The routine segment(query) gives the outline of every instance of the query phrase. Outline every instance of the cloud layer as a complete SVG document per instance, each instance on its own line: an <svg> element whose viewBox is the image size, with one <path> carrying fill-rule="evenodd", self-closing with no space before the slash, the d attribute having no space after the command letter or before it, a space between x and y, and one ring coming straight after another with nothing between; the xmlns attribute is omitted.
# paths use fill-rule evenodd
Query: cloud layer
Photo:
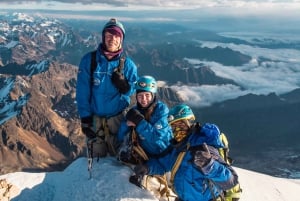
<svg viewBox="0 0 300 201"><path fill-rule="evenodd" d="M260 95L266 95L270 93L275 93L279 95L293 90L300 87L300 51L295 49L275 49L263 48L252 45L253 46L248 45L228 43L222 43L206 41L198 41L202 47L213 48L218 46L231 49L242 53L251 56L252 58L251 62L245 65L237 67L235 66L224 66L221 64L215 62L196 60L192 58L186 58L187 61L195 65L200 63L210 67L218 76L234 80L241 87L230 85L214 85L192 86L170 86L177 91L184 100L190 104L197 103L197 106L206 106L212 103L219 102L230 99L250 93ZM252 41L263 41L263 39L272 39L273 42L285 41L285 43L298 44L300 43L300 37L281 34L266 35L266 33L251 33L223 33L222 35Z"/></svg>
<svg viewBox="0 0 300 201"><path fill-rule="evenodd" d="M27 9L25 8L48 9L59 9L76 10L89 9L93 10L109 8L114 8L118 7L128 9L144 8L159 9L181 9L185 8L192 9L203 9L209 12L212 8L213 10L217 9L223 12L232 12L237 14L248 13L267 12L288 11L299 11L300 5L300 0L288 0L284 1L280 0L265 1L261 0L252 0L248 1L244 0L235 0L231 1L223 0L214 0L210 1L204 0L192 0L188 1L184 0L168 0L164 1L158 0L154 1L150 0L129 0L125 1L119 0L111 0L101 1L101 3L97 0L58 0L54 1L42 0L2 0L0 3L1 7L10 9L14 8ZM290 12L284 12L284 14L288 14ZM243 12L240 12L242 8Z"/></svg>

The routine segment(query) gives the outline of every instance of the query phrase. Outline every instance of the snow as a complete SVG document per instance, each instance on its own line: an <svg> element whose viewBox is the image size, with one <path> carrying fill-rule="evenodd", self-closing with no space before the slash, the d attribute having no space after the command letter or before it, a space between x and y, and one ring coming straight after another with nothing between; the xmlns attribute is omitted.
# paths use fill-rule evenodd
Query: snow
<svg viewBox="0 0 300 201"><path fill-rule="evenodd" d="M25 69L30 71L27 76L32 76L32 75L47 71L49 67L49 61L47 60L43 60L39 63L30 65L27 65L26 64Z"/></svg>
<svg viewBox="0 0 300 201"><path fill-rule="evenodd" d="M102 200L109 201L151 201L158 200L148 191L139 188L128 182L128 178L132 173L131 169L126 166L121 165L116 159L111 157L101 158L99 162L94 161L92 178L89 180L89 174L87 170L87 159L82 157L73 162L68 168L61 172L39 173L16 172L0 176L0 180L4 178L10 183L16 186L19 190L18 194L12 196L12 201L23 201L27 200L36 201L68 201L66 200L79 201L85 200L94 201L98 201ZM300 190L300 179L293 179L279 178L235 167L240 177L240 181L243 191L240 201L290 201L299 199L298 193Z"/></svg>
<svg viewBox="0 0 300 201"><path fill-rule="evenodd" d="M11 78L8 78L4 80L4 84L0 86L4 88L0 88L0 117L1 115L0 122L0 126L8 120L19 114L20 111L23 106L27 103L29 98L29 94L25 94L25 95L19 97L18 100L11 100L10 97L10 92L14 86L15 84L15 79Z"/></svg>

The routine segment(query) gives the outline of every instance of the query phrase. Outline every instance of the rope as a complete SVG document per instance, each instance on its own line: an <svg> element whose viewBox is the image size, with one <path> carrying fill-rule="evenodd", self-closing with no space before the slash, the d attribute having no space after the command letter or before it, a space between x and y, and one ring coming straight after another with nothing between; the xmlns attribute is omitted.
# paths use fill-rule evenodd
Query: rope
<svg viewBox="0 0 300 201"><path fill-rule="evenodd" d="M146 161L149 160L148 156L147 155L141 147L142 146L136 145L135 146L134 144L133 149L142 159Z"/></svg>
<svg viewBox="0 0 300 201"><path fill-rule="evenodd" d="M174 165L173 166L171 170L171 174L170 181L172 188L173 188L174 179L176 174L183 159L185 155L187 150L189 149L190 145L188 142L186 149L185 150L180 152L176 160Z"/></svg>
<svg viewBox="0 0 300 201"><path fill-rule="evenodd" d="M117 155L117 151L116 151L114 146L113 144L113 140L110 139L110 133L109 128L107 123L107 119L105 118L101 118L101 126L103 129L103 130L105 137L105 141L107 144L107 145L111 151L113 155Z"/></svg>
<svg viewBox="0 0 300 201"><path fill-rule="evenodd" d="M131 135L132 139L133 147L133 151L134 151L145 161L149 160L148 156L147 155L141 146L139 145L137 135L135 131L135 129L132 129ZM140 160L136 158L138 161Z"/></svg>
<svg viewBox="0 0 300 201"><path fill-rule="evenodd" d="M160 176L162 175L155 175L151 176L147 175L146 178L145 184L145 188L148 189L148 185L147 187L149 177L153 177L157 179L160 185L158 189L157 189L161 197L163 197L165 194L166 196L169 201L170 199L170 197L177 197L173 195L172 196L168 185L168 183L166 175ZM134 129L132 129L131 135L133 146L133 151L138 154L138 156L142 158L142 161L140 158L136 158L136 159L140 164L144 161L150 160L149 159L147 155L140 145L139 146L137 135Z"/></svg>
<svg viewBox="0 0 300 201"><path fill-rule="evenodd" d="M11 189L13 185L8 183L5 179L1 179L0 182L1 186L0 187L1 189L5 189L5 191L3 191L3 193L0 198L5 198L5 197L9 200L10 200L10 196L9 192L10 194L10 189Z"/></svg>

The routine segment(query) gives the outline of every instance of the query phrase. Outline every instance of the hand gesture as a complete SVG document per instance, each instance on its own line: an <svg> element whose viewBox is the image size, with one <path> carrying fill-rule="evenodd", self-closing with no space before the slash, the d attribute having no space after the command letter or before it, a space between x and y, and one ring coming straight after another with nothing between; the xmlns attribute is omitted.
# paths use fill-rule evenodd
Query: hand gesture
<svg viewBox="0 0 300 201"><path fill-rule="evenodd" d="M117 70L116 70L112 73L111 80L112 82L119 91L119 92L123 94L127 93L130 90L130 86L128 82L122 73Z"/></svg>
<svg viewBox="0 0 300 201"><path fill-rule="evenodd" d="M136 126L138 125L140 121L144 119L144 117L137 109L133 109L133 108L129 110L126 115L126 119L129 121L133 122L135 125Z"/></svg>
<svg viewBox="0 0 300 201"><path fill-rule="evenodd" d="M212 159L212 155L211 155L207 145L206 143L201 144L203 145L196 147L198 148L192 151L193 158L193 162L197 167L201 169L202 168L206 166Z"/></svg>

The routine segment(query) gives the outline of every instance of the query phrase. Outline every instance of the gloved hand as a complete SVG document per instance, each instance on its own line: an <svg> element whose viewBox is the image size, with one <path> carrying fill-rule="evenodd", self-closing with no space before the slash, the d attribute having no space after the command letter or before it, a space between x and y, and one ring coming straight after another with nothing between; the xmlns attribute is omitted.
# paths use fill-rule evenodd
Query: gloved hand
<svg viewBox="0 0 300 201"><path fill-rule="evenodd" d="M143 189L142 182L144 175L145 175L149 172L148 167L145 165L138 165L136 166L135 166L134 170L135 174L131 176L130 175L129 182L133 184L134 184L139 187Z"/></svg>
<svg viewBox="0 0 300 201"><path fill-rule="evenodd" d="M147 166L148 165L143 164L141 165L137 165L134 167L134 171L135 175L140 176L138 177L143 177L145 175L149 172L149 170Z"/></svg>
<svg viewBox="0 0 300 201"><path fill-rule="evenodd" d="M92 128L93 124L93 120L92 116L87 117L81 118L81 128L84 135L86 135L87 138L91 139L96 137L96 133L94 132Z"/></svg>
<svg viewBox="0 0 300 201"><path fill-rule="evenodd" d="M193 163L200 169L204 167L210 163L212 159L212 155L211 155L207 145L206 143L201 144L203 145L198 146L196 150L192 151L193 159Z"/></svg>
<svg viewBox="0 0 300 201"><path fill-rule="evenodd" d="M129 182L141 188L143 188L142 183L141 185L142 181L142 178L137 176L138 175L131 175L129 178Z"/></svg>
<svg viewBox="0 0 300 201"><path fill-rule="evenodd" d="M128 82L122 73L117 70L115 70L112 74L111 78L112 82L119 91L119 92L123 94L127 93L130 89L130 86Z"/></svg>
<svg viewBox="0 0 300 201"><path fill-rule="evenodd" d="M140 121L144 119L144 117L137 109L133 109L133 108L129 110L126 115L126 119L133 122L133 124L134 122L136 126L138 125Z"/></svg>

